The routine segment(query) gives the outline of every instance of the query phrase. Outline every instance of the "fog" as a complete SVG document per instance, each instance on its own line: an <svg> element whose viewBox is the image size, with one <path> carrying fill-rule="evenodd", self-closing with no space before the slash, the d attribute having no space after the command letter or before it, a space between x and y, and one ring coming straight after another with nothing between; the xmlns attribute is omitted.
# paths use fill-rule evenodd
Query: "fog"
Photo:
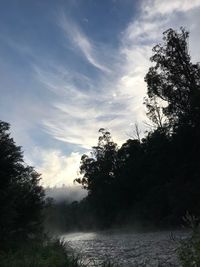
<svg viewBox="0 0 200 267"><path fill-rule="evenodd" d="M83 189L82 188L81 186L77 185L71 186L67 186L63 185L62 187L49 187L45 188L45 193L47 198L52 198L57 203L61 202L65 202L69 203L75 201L79 201L84 198L87 194L87 191Z"/></svg>

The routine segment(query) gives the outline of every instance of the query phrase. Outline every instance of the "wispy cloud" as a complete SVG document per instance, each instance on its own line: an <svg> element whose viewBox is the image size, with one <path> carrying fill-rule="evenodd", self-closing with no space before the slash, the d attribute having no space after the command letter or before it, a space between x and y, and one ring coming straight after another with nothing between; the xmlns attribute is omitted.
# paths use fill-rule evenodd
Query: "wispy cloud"
<svg viewBox="0 0 200 267"><path fill-rule="evenodd" d="M94 80L90 80L90 90L84 90L81 86L77 87L73 81L73 74L65 70L65 77L60 73L53 73L41 69L37 66L35 68L38 79L42 82L45 87L55 94L55 100L51 103L53 111L50 116L43 121L46 131L57 139L68 143L72 143L85 148L89 148L96 144L98 129L104 127L114 130L114 135L117 141L122 141L122 132L126 131L120 127L127 123L127 116L131 116L128 106L128 102L131 102L132 97L124 91L123 93L118 90L118 85L116 79L116 89L114 83L104 79L97 82ZM84 76L84 80L88 80Z"/></svg>
<svg viewBox="0 0 200 267"><path fill-rule="evenodd" d="M62 11L59 17L59 24L65 33L66 37L70 40L73 45L79 49L88 61L90 63L95 67L100 70L107 73L110 73L111 71L108 67L101 63L99 59L98 60L97 50L94 45L89 39L82 31L78 25L73 21L65 16L63 12Z"/></svg>

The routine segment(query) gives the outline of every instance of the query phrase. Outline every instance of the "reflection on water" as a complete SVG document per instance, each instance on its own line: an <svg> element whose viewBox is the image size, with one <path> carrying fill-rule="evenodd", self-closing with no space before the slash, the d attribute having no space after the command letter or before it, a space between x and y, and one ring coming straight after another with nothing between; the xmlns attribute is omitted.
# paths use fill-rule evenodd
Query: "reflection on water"
<svg viewBox="0 0 200 267"><path fill-rule="evenodd" d="M120 266L126 267L143 266L154 266L152 267L161 266L180 266L177 257L177 251L178 240L184 238L188 234L178 231L172 232L164 231L166 232L142 233L138 233L128 232L124 233L114 232L98 232L84 233L80 232L63 235L62 237L70 246L77 253L82 255L86 263L89 263L89 266L93 266L102 262L106 259L109 259Z"/></svg>

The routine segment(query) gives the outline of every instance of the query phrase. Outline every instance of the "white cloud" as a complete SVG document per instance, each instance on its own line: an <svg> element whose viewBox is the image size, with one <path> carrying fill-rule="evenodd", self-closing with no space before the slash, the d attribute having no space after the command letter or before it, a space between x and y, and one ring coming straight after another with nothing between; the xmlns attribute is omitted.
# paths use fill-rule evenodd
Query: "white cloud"
<svg viewBox="0 0 200 267"><path fill-rule="evenodd" d="M162 15L166 15L175 12L186 12L192 9L196 8L200 6L200 1L198 0L154 0L145 0L144 2L143 0L142 10L144 14L153 17L151 16Z"/></svg>
<svg viewBox="0 0 200 267"><path fill-rule="evenodd" d="M42 174L42 182L41 180L42 185L51 187L56 186L58 187L63 185L64 184L70 186L68 185L73 185L73 182L75 178L80 176L79 173L79 167L81 158L81 154L78 152L73 152L68 156L64 155L61 151L57 150L47 150L36 147L33 152L31 161L35 162L35 159L39 157L40 159L40 163L38 167L37 166L37 171Z"/></svg>

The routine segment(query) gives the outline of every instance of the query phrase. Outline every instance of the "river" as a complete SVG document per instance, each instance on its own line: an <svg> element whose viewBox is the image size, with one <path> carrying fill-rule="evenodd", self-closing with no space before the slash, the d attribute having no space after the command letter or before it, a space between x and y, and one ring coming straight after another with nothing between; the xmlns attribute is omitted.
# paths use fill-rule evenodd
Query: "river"
<svg viewBox="0 0 200 267"><path fill-rule="evenodd" d="M187 236L186 232L178 231L171 231L173 232L166 231L142 233L131 232L107 231L103 232L79 232L62 235L62 239L67 242L74 252L82 256L84 262L89 266L95 266L100 264L107 259L121 267L134 267L138 266L167 267L173 266L174 267L179 267L180 265L177 258L177 249L179 241Z"/></svg>

